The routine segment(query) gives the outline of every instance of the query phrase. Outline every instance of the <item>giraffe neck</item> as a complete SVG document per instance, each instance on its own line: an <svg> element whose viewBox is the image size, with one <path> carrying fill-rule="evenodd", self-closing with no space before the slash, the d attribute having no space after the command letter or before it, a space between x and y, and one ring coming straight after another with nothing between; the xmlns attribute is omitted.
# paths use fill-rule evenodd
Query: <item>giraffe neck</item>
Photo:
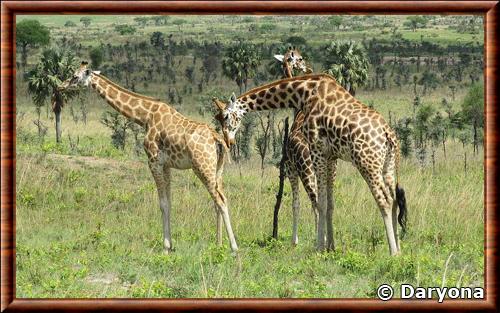
<svg viewBox="0 0 500 313"><path fill-rule="evenodd" d="M92 75L90 84L92 88L96 90L100 96L118 112L142 126L146 125L153 110L152 107L158 100L150 97L140 95L126 89L111 81L105 77L99 74L93 73Z"/></svg>
<svg viewBox="0 0 500 313"><path fill-rule="evenodd" d="M321 81L325 78L330 77L329 75L320 74L318 75L307 75L279 80L269 84L251 90L238 97L239 108L245 112L254 111L259 111L286 108L294 108L300 110L306 105L308 99L314 94Z"/></svg>
<svg viewBox="0 0 500 313"><path fill-rule="evenodd" d="M292 66L290 65L288 61L284 61L283 65L283 69L285 77L283 78L292 78L293 76L292 70Z"/></svg>

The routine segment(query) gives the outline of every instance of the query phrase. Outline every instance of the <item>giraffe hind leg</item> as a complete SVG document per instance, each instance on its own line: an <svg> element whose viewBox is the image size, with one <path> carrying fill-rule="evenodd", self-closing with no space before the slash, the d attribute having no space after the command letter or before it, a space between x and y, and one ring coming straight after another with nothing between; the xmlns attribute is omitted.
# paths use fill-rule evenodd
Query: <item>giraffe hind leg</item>
<svg viewBox="0 0 500 313"><path fill-rule="evenodd" d="M380 173L369 175L367 171L362 171L362 174L368 184L374 198L380 210L383 219L386 232L386 236L388 241L390 253L391 255L395 255L399 252L394 232L393 221L393 203L394 201L390 194L390 189L386 185L382 173Z"/></svg>
<svg viewBox="0 0 500 313"><path fill-rule="evenodd" d="M398 234L398 206L396 189L395 172L395 160L394 153L390 150L386 158L383 170L383 177L386 188L389 190L392 203L392 210L391 214L393 231L395 241L398 253L400 252L400 242Z"/></svg>
<svg viewBox="0 0 500 313"><path fill-rule="evenodd" d="M298 242L298 223L300 206L299 193L299 182L296 173L290 173L289 178L290 183L292 188L292 199L293 197L292 204L293 221L292 236L292 244L297 246Z"/></svg>
<svg viewBox="0 0 500 313"><path fill-rule="evenodd" d="M197 176L204 184L212 198L215 203L216 208L218 214L222 215L222 219L225 225L231 248L233 252L237 252L238 248L234 235L231 224L228 210L227 205L225 201L225 196L220 196L220 190L217 190L216 175L215 170L210 171L210 169L206 170L202 170L198 168L194 167L193 170Z"/></svg>

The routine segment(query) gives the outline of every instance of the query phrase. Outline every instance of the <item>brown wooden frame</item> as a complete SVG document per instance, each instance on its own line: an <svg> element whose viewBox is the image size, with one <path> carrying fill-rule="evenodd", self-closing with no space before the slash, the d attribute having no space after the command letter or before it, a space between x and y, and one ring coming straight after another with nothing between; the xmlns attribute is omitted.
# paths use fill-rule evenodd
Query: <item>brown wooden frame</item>
<svg viewBox="0 0 500 313"><path fill-rule="evenodd" d="M1 214L1 311L91 311L104 310L123 311L127 310L174 311L216 311L251 310L268 311L289 310L304 311L341 309L350 311L367 310L433 310L442 309L457 311L498 311L497 278L498 249L497 244L498 227L496 187L495 178L498 172L497 147L498 140L497 111L497 92L498 52L497 39L498 1L304 1L289 0L285 1L147 1L134 2L90 1L4 1L1 5ZM16 14L41 14L45 13L75 14L263 14L476 14L485 16L485 94L486 99L485 160L485 277L486 299L481 301L447 300L440 304L433 300L420 301L394 300L385 302L367 299L169 299L20 299L15 297L15 115L15 41L13 29Z"/></svg>

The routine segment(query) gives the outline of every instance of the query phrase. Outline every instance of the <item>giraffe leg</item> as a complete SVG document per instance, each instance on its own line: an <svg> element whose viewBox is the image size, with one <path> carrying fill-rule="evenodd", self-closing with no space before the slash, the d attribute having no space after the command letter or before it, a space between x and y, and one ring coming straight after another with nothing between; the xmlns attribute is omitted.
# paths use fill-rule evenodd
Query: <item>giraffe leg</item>
<svg viewBox="0 0 500 313"><path fill-rule="evenodd" d="M158 195L160 204L160 208L162 213L163 231L163 235L164 239L163 244L164 248L164 252L167 253L172 249L171 235L170 220L171 201L170 188L170 181L171 177L169 168L161 165L158 161L149 161L149 166L157 187Z"/></svg>
<svg viewBox="0 0 500 313"><path fill-rule="evenodd" d="M234 235L231 224L227 206L227 200L220 189L217 188L216 177L215 170L207 169L205 170L194 167L193 170L197 176L205 185L207 189L215 203L218 214L221 215L225 225L231 248L233 252L237 252L238 249Z"/></svg>
<svg viewBox="0 0 500 313"><path fill-rule="evenodd" d="M326 216L327 236L326 240L327 244L327 249L332 252L335 248L334 243L333 216L334 207L333 190L333 184L336 177L336 160L334 160L329 162L327 169L326 193L327 197L327 209Z"/></svg>
<svg viewBox="0 0 500 313"><path fill-rule="evenodd" d="M317 244L317 250L322 251L326 249L325 243L326 235L325 237L326 215L327 208L326 201L326 185L325 176L322 172L318 177L318 199L318 221Z"/></svg>
<svg viewBox="0 0 500 313"><path fill-rule="evenodd" d="M384 166L383 173L384 182L386 186L386 188L390 190L390 194L392 202L392 221L393 231L395 239L398 252L400 252L400 244L398 234L398 223L397 219L398 213L398 204L396 200L396 185L394 175L395 159L393 154L389 154L386 159Z"/></svg>
<svg viewBox="0 0 500 313"><path fill-rule="evenodd" d="M217 239L217 244L218 246L222 246L223 239L222 236L222 229L223 217L220 210L218 209L216 204L214 202L215 207L217 223L217 235L216 233ZM221 176L218 176L217 181L217 190L219 194L219 195L223 196L222 184L222 180ZM226 199L224 199L224 202L227 203Z"/></svg>
<svg viewBox="0 0 500 313"><path fill-rule="evenodd" d="M398 254L398 249L395 236L393 222L393 202L390 189L386 185L382 173L368 175L366 171L364 171L363 176L367 182L380 210L384 223L391 256Z"/></svg>
<svg viewBox="0 0 500 313"><path fill-rule="evenodd" d="M302 167L298 171L301 181L308 196L311 204L312 211L314 215L315 225L315 231L317 234L318 228L318 221L319 213L317 205L318 201L318 196L316 176L314 172L313 164L309 153L303 155L295 156L300 159L302 163ZM308 151L310 149L307 147Z"/></svg>
<svg viewBox="0 0 500 313"><path fill-rule="evenodd" d="M298 222L300 206L299 193L299 183L298 178L296 174L290 174L289 177L292 189L292 194L293 200L292 204L293 216L293 221L292 244L297 246L298 242Z"/></svg>
<svg viewBox="0 0 500 313"><path fill-rule="evenodd" d="M216 235L217 243L218 246L222 246L223 239L222 236L222 228L223 218L221 213L216 204L214 203L216 214L216 223L217 227L216 231L217 231Z"/></svg>

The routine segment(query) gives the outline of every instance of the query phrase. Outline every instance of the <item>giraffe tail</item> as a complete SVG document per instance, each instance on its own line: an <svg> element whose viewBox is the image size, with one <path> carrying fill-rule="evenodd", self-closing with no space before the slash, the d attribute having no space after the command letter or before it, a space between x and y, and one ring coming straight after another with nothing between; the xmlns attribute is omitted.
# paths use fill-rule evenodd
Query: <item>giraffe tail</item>
<svg viewBox="0 0 500 313"><path fill-rule="evenodd" d="M386 134L390 144L394 150L395 156L395 162L396 184L396 199L399 210L398 218L398 222L402 229L402 236L406 235L407 221L407 216L408 212L406 200L405 191L399 184L399 174L400 154L399 145L396 137L393 137Z"/></svg>
<svg viewBox="0 0 500 313"><path fill-rule="evenodd" d="M399 208L398 221L398 222L402 228L402 235L403 237L406 233L407 217L407 206L405 193L404 189L399 186L399 184L396 184L396 200Z"/></svg>

